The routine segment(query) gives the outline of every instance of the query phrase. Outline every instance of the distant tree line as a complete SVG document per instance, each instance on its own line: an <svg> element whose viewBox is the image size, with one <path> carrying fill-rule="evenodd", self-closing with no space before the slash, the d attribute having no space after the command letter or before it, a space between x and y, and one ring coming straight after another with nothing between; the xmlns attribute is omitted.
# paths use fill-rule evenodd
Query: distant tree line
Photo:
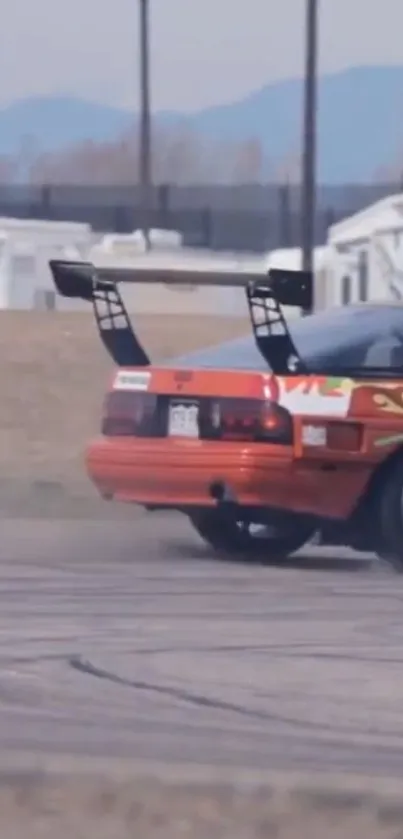
<svg viewBox="0 0 403 839"><path fill-rule="evenodd" d="M152 150L152 173L154 185L169 184L179 186L218 184L226 185L281 184L298 185L301 180L301 156L297 148L285 150L282 159L272 160L266 153L259 138L253 137L239 143L208 139L184 122L169 126L153 125ZM17 154L0 156L0 185L23 183L33 185L109 186L120 187L138 183L139 151L139 131L134 127L113 141L103 142L85 141L59 151L47 152L42 150L33 136L24 136ZM372 183L393 183L403 189L403 148L374 173Z"/></svg>
<svg viewBox="0 0 403 839"><path fill-rule="evenodd" d="M152 143L153 181L156 185L168 183L178 185L219 183L225 184L298 182L300 177L300 156L291 152L285 155L283 160L274 162L266 155L259 139L254 137L239 143L220 142L205 138L183 123L169 127L154 126ZM24 137L18 154L0 156L0 184L10 184L21 182L36 185L50 184L119 186L138 183L139 147L139 133L134 128L113 141L100 143L89 140L63 150L54 152L44 152L38 146L34 137Z"/></svg>

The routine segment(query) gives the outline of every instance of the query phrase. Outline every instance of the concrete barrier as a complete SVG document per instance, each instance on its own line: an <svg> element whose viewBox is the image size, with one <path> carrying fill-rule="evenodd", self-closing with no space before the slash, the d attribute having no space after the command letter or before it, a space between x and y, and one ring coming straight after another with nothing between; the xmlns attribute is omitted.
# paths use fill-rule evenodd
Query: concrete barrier
<svg viewBox="0 0 403 839"><path fill-rule="evenodd" d="M337 839L399 839L403 834L403 806L400 783L356 778L321 778L247 772L235 773L192 767L183 768L150 766L140 771L122 764L95 767L84 760L70 766L55 759L41 765L33 759L17 762L2 755L0 773L0 835L6 839L85 839L94 836L100 839L209 839Z"/></svg>

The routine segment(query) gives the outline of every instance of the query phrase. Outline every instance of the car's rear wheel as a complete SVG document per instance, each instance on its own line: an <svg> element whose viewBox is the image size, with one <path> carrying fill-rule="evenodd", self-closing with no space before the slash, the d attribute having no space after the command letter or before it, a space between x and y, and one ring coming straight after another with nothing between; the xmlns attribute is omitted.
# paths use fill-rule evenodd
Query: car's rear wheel
<svg viewBox="0 0 403 839"><path fill-rule="evenodd" d="M192 523L200 536L206 542L219 554L256 556L268 562L278 559L285 558L298 550L313 537L315 530L311 522L299 519L288 519L287 525L270 525L251 522L242 518L241 514L231 513L217 509L202 512L196 516L192 517Z"/></svg>
<svg viewBox="0 0 403 839"><path fill-rule="evenodd" d="M376 496L376 523L377 537L376 552L381 559L393 566L396 571L403 574L403 460L399 458L390 468L382 481Z"/></svg>

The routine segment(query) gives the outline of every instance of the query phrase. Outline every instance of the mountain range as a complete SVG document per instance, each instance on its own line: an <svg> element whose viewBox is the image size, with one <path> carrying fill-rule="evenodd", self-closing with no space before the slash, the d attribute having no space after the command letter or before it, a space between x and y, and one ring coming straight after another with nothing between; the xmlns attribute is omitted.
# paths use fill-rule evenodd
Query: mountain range
<svg viewBox="0 0 403 839"><path fill-rule="evenodd" d="M403 66L365 66L322 75L319 80L318 145L318 177L323 184L356 183L370 180L380 168L399 163L400 152L403 166ZM302 134L301 125L303 83L301 79L292 79L269 84L236 101L190 113L163 111L155 113L154 118L161 123L183 122L204 136L222 141L238 142L259 137L265 153L271 161L280 161L297 153ZM19 100L0 110L0 154L18 152L23 144L34 139L39 151L58 150L84 140L105 141L116 138L133 124L136 115L127 111L73 97L53 96Z"/></svg>

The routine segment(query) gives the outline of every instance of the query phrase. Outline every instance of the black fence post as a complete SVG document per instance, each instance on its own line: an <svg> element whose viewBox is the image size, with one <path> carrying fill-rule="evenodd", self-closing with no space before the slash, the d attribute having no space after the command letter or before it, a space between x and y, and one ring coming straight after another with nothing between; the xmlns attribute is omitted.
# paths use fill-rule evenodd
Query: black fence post
<svg viewBox="0 0 403 839"><path fill-rule="evenodd" d="M212 212L211 208L207 207L202 210L201 220L202 226L202 243L206 248L212 247L213 231L212 216Z"/></svg>
<svg viewBox="0 0 403 839"><path fill-rule="evenodd" d="M157 187L157 212L160 223L162 227L170 228L170 186L167 184L162 184Z"/></svg>
<svg viewBox="0 0 403 839"><path fill-rule="evenodd" d="M52 194L50 185L43 185L41 190L40 197L39 216L45 219L52 220Z"/></svg>
<svg viewBox="0 0 403 839"><path fill-rule="evenodd" d="M287 183L280 186L278 195L279 199L278 203L279 207L278 211L279 213L279 238L281 247L290 247L292 243L291 214L290 197L290 188L288 183Z"/></svg>

